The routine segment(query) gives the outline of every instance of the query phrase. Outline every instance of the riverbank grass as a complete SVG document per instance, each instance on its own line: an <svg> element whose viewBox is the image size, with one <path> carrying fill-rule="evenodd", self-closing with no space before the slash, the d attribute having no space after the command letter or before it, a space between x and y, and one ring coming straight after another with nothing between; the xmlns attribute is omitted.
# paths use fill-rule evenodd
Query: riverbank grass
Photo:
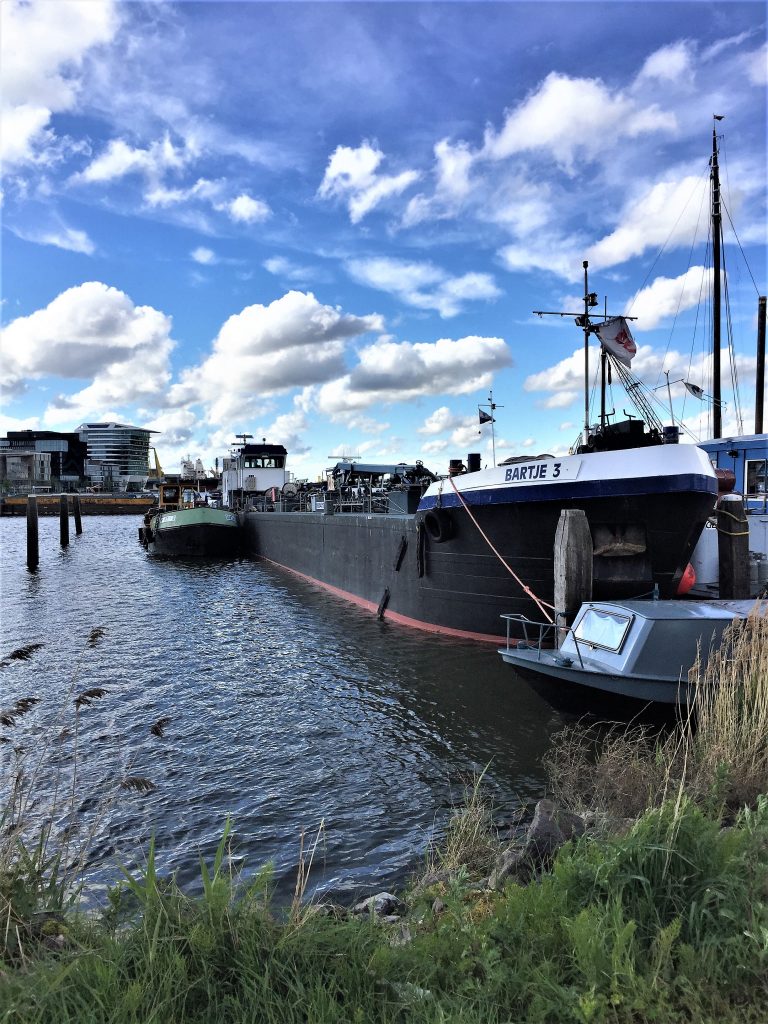
<svg viewBox="0 0 768 1024"><path fill-rule="evenodd" d="M406 913L394 924L321 906L298 921L270 906L268 870L246 883L232 878L225 869L227 830L212 863L201 867L201 895L192 897L170 880L159 878L151 845L145 871L112 891L111 912L99 919L76 917L60 942L43 939L20 962L6 963L0 991L0 1016L16 1022L265 1022L269 1024L458 1021L474 1024L585 1022L763 1022L768 1012L768 915L765 886L768 839L768 801L762 797L728 829L686 798L647 812L625 836L599 840L584 837L560 851L551 870L527 887L509 883L500 893L456 880L436 884L438 892L420 889L408 899Z"/></svg>

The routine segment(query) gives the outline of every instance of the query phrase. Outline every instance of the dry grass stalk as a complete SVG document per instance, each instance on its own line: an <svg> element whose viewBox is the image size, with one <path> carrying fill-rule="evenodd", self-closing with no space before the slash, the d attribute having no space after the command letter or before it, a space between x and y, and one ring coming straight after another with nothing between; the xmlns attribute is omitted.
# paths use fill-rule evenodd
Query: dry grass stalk
<svg viewBox="0 0 768 1024"><path fill-rule="evenodd" d="M325 835L324 817L320 822L309 852L308 858L305 852L305 841L306 835L303 829L300 838L299 861L293 899L291 905L290 920L297 925L301 925L308 915L312 913L312 908L304 905L304 899L318 845Z"/></svg>
<svg viewBox="0 0 768 1024"><path fill-rule="evenodd" d="M31 643L14 650L9 653L4 659L0 660L0 668L5 668L14 661L19 660L29 660L35 652L44 645L41 643Z"/></svg>
<svg viewBox="0 0 768 1024"><path fill-rule="evenodd" d="M492 805L487 802L482 787L485 770L466 784L462 802L453 808L441 841L430 846L425 878L446 874L452 877L465 870L471 877L479 877L490 872L498 856L499 842L496 828L493 821Z"/></svg>
<svg viewBox="0 0 768 1024"><path fill-rule="evenodd" d="M138 792L143 793L154 791L157 787L150 779L140 776L126 776L119 784L121 788Z"/></svg>

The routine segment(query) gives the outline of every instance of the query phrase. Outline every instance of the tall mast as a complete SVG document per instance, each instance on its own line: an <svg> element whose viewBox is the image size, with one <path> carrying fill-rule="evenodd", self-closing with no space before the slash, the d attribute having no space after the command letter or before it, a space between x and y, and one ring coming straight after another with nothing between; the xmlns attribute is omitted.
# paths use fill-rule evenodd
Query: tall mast
<svg viewBox="0 0 768 1024"><path fill-rule="evenodd" d="M722 228L717 138L716 124L713 128L711 169L712 213L713 265L713 435L715 439L722 437L721 398L721 262ZM716 121L721 119L715 114Z"/></svg>
<svg viewBox="0 0 768 1024"><path fill-rule="evenodd" d="M583 325L584 339L584 356L585 360L584 373L584 444L588 444L589 436L589 337L590 333L588 275L588 260L583 260L584 276L584 321Z"/></svg>

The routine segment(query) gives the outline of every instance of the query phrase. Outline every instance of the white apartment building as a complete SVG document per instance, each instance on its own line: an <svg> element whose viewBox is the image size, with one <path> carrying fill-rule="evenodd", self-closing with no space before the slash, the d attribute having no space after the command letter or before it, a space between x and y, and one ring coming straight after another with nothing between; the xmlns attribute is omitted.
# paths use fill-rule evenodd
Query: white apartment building
<svg viewBox="0 0 768 1024"><path fill-rule="evenodd" d="M92 482L107 486L111 484L123 489L130 483L143 485L148 475L150 438L156 431L130 425L113 422L82 423L76 431L87 444L87 457L85 465L85 472Z"/></svg>

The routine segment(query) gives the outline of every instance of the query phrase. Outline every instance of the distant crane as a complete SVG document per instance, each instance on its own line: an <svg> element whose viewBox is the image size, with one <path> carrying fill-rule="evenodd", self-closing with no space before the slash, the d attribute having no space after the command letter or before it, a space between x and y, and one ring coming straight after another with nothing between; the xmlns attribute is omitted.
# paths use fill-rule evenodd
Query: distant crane
<svg viewBox="0 0 768 1024"><path fill-rule="evenodd" d="M154 455L154 467L150 464L148 458L148 480L153 481L159 481L164 478L164 472L160 463L157 451L154 446L150 446L150 450Z"/></svg>

